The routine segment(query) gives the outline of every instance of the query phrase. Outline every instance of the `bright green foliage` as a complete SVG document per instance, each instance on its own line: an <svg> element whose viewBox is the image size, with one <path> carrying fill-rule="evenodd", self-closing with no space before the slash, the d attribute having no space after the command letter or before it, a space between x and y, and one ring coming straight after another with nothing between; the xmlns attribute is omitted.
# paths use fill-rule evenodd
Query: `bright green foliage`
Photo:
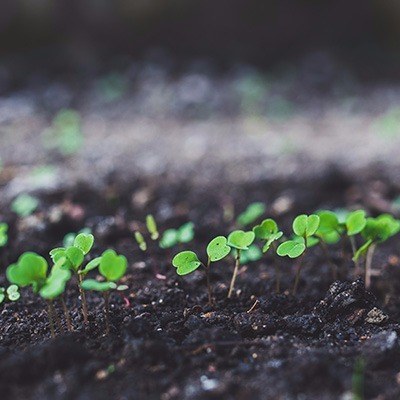
<svg viewBox="0 0 400 400"><path fill-rule="evenodd" d="M98 258L95 258L88 263L85 268L77 272L80 274L84 276L91 271L95 269L99 266L101 261L101 257L96 257Z"/></svg>
<svg viewBox="0 0 400 400"><path fill-rule="evenodd" d="M117 284L114 282L108 281L104 282L100 282L94 279L87 279L82 282L81 287L85 290L104 292L115 289L117 288Z"/></svg>
<svg viewBox="0 0 400 400"><path fill-rule="evenodd" d="M94 237L92 234L80 233L75 238L73 246L79 249L83 252L84 255L88 254L92 248L94 243Z"/></svg>
<svg viewBox="0 0 400 400"><path fill-rule="evenodd" d="M0 247L4 247L7 244L8 240L8 224L4 223L0 223Z"/></svg>
<svg viewBox="0 0 400 400"><path fill-rule="evenodd" d="M71 267L74 271L78 271L79 267L82 265L84 258L84 254L82 250L76 247L70 247L65 250L65 256Z"/></svg>
<svg viewBox="0 0 400 400"><path fill-rule="evenodd" d="M67 283L71 277L71 271L62 268L63 260L61 259L58 264L55 264L49 276L39 292L40 296L45 299L52 300L58 297L63 293L64 293L65 289Z"/></svg>
<svg viewBox="0 0 400 400"><path fill-rule="evenodd" d="M254 222L261 216L265 213L266 209L266 208L264 204L260 202L256 202L249 205L244 212L240 214L237 218L237 222L239 226L246 226Z"/></svg>
<svg viewBox="0 0 400 400"><path fill-rule="evenodd" d="M308 216L304 214L296 217L293 223L293 230L295 234L304 238L309 237L315 234L319 226L320 220L319 216L314 214Z"/></svg>
<svg viewBox="0 0 400 400"><path fill-rule="evenodd" d="M340 240L343 229L339 221L338 217L333 211L323 210L317 213L320 219L320 223L315 235L319 238L326 243L331 244L337 243Z"/></svg>
<svg viewBox="0 0 400 400"><path fill-rule="evenodd" d="M245 232L241 230L237 230L232 232L231 232L228 237L228 246L232 247L238 250L248 250L250 245L252 244L255 238L255 235L253 231L249 231Z"/></svg>
<svg viewBox="0 0 400 400"><path fill-rule="evenodd" d="M306 248L306 246L303 238L303 243L297 240L290 240L286 241L279 246L277 250L277 254L282 257L284 256L288 256L290 258L296 258L303 254Z"/></svg>
<svg viewBox="0 0 400 400"><path fill-rule="evenodd" d="M111 250L107 250L102 254L99 267L99 272L109 281L116 281L122 278L126 272L127 266L127 261L126 257L122 255L117 255L116 251L109 249Z"/></svg>
<svg viewBox="0 0 400 400"><path fill-rule="evenodd" d="M146 226L151 236L152 241L153 240L157 240L159 238L159 234L156 222L153 216L153 215L150 214L146 216Z"/></svg>
<svg viewBox="0 0 400 400"><path fill-rule="evenodd" d="M253 244L251 245L250 245L248 250L244 251L241 252L240 257L240 263L242 264L246 264L250 262L253 262L258 261L262 258L263 254L263 253L259 247Z"/></svg>
<svg viewBox="0 0 400 400"><path fill-rule="evenodd" d="M142 251L146 251L147 249L147 244L143 236L139 231L135 231L134 236L137 243L138 243L139 247Z"/></svg>
<svg viewBox="0 0 400 400"><path fill-rule="evenodd" d="M345 223L348 237L349 236L353 236L359 233L363 230L366 225L367 221L366 218L366 214L364 210L358 210L350 213L348 215Z"/></svg>
<svg viewBox="0 0 400 400"><path fill-rule="evenodd" d="M193 240L194 236L194 224L191 222L183 224L179 229L169 229L164 232L160 241L160 247L164 249L172 247L180 243L188 243Z"/></svg>
<svg viewBox="0 0 400 400"><path fill-rule="evenodd" d="M13 284L6 289L4 287L0 287L0 304L7 300L12 302L17 301L20 297L19 289L17 285Z"/></svg>
<svg viewBox="0 0 400 400"><path fill-rule="evenodd" d="M265 240L266 241L263 247L263 251L264 253L268 251L272 243L278 240L283 236L283 232L279 231L278 225L276 223L273 219L265 219L261 224L254 227L253 230L257 239Z"/></svg>
<svg viewBox="0 0 400 400"><path fill-rule="evenodd" d="M72 233L72 232L65 235L63 241L63 247L66 248L73 246L75 240L78 235L78 234L83 233L87 235L91 234L92 232L90 228L83 228L77 233Z"/></svg>
<svg viewBox="0 0 400 400"><path fill-rule="evenodd" d="M18 216L23 217L27 217L31 215L37 208L39 204L39 201L34 197L30 195L26 194L21 194L14 199L11 205L11 208L13 212L15 212Z"/></svg>
<svg viewBox="0 0 400 400"><path fill-rule="evenodd" d="M215 262L221 260L227 256L230 252L232 248L227 245L227 239L223 236L219 236L211 240L211 241L208 245L206 250L210 261Z"/></svg>
<svg viewBox="0 0 400 400"><path fill-rule="evenodd" d="M191 251L182 251L175 256L172 261L173 266L177 269L177 275L186 275L191 273L200 267L202 264L195 253Z"/></svg>
<svg viewBox="0 0 400 400"><path fill-rule="evenodd" d="M34 292L37 292L44 283L46 278L48 267L47 261L43 257L31 252L26 252L18 259L17 263L13 264L8 267L6 272L7 278L10 282L21 287L32 285Z"/></svg>

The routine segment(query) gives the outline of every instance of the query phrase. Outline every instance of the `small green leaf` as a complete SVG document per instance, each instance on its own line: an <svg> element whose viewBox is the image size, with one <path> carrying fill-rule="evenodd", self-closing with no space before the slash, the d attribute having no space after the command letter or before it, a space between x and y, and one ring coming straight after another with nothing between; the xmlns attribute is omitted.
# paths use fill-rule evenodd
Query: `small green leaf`
<svg viewBox="0 0 400 400"><path fill-rule="evenodd" d="M283 232L281 231L279 231L274 234L271 235L267 240L262 249L263 253L266 253L269 249L270 248L272 243L275 241L279 240L283 235Z"/></svg>
<svg viewBox="0 0 400 400"><path fill-rule="evenodd" d="M167 229L163 234L161 239L160 242L160 247L164 249L170 248L178 244L178 234L177 230L173 229Z"/></svg>
<svg viewBox="0 0 400 400"><path fill-rule="evenodd" d="M354 261L358 261L361 257L365 256L369 248L373 243L373 241L371 240L369 240L366 242L357 250L352 259Z"/></svg>
<svg viewBox="0 0 400 400"><path fill-rule="evenodd" d="M9 286L6 291L8 299L11 301L17 301L20 297L19 288L17 285L13 284Z"/></svg>
<svg viewBox="0 0 400 400"><path fill-rule="evenodd" d="M303 254L306 248L305 244L294 240L290 240L283 243L279 246L277 250L277 254L282 257L284 256L288 256L290 258L296 258Z"/></svg>
<svg viewBox="0 0 400 400"><path fill-rule="evenodd" d="M227 239L223 236L219 236L210 241L210 242L207 247L207 254L211 262L215 262L220 260L224 258L230 253L231 249L227 244Z"/></svg>
<svg viewBox="0 0 400 400"><path fill-rule="evenodd" d="M371 240L375 242L383 242L398 233L400 229L400 222L392 216L388 214L383 214L375 218L367 218L367 222L362 232L362 236L367 240Z"/></svg>
<svg viewBox="0 0 400 400"><path fill-rule="evenodd" d="M278 231L278 226L276 222L272 219L266 219L262 221L262 223L254 227L253 230L257 239L265 240L269 239L272 235L275 235Z"/></svg>
<svg viewBox="0 0 400 400"><path fill-rule="evenodd" d="M65 290L66 284L71 277L71 272L58 266L53 268L50 274L45 283L39 292L40 296L46 299L54 299L61 295Z"/></svg>
<svg viewBox="0 0 400 400"><path fill-rule="evenodd" d="M0 288L0 290L2 289L2 291L0 291L0 300L0 304L3 303L5 299L4 289L5 288Z"/></svg>
<svg viewBox="0 0 400 400"><path fill-rule="evenodd" d="M364 210L359 210L352 212L347 216L346 221L347 236L352 236L357 234L361 232L364 228L366 224L367 220L366 219L366 214Z"/></svg>
<svg viewBox="0 0 400 400"><path fill-rule="evenodd" d="M81 250L84 254L85 255L89 253L93 246L94 242L94 236L91 234L79 233L76 237L74 241L74 245L72 246L76 247Z"/></svg>
<svg viewBox="0 0 400 400"><path fill-rule="evenodd" d="M79 274L85 275L99 266L101 261L101 257L97 257L90 261L83 270L79 271Z"/></svg>
<svg viewBox="0 0 400 400"><path fill-rule="evenodd" d="M37 208L39 204L39 201L34 197L30 195L26 194L21 194L15 198L11 205L11 208L13 212L15 212L18 216L23 217L27 217L31 215Z"/></svg>
<svg viewBox="0 0 400 400"><path fill-rule="evenodd" d="M65 255L67 259L71 264L72 268L74 271L78 271L79 268L82 264L84 260L84 254L82 250L76 247L71 247L67 249L66 248Z"/></svg>
<svg viewBox="0 0 400 400"><path fill-rule="evenodd" d="M4 247L7 244L8 240L8 224L4 223L0 223L0 247Z"/></svg>
<svg viewBox="0 0 400 400"><path fill-rule="evenodd" d="M330 234L334 233L338 234L340 227L339 221L337 216L334 212L326 210L318 211L318 215L320 219L320 223L316 233L319 236L331 235Z"/></svg>
<svg viewBox="0 0 400 400"><path fill-rule="evenodd" d="M228 245L239 250L248 250L249 246L254 242L255 236L254 232L251 231L245 232L241 230L237 230L232 232L231 232L228 237Z"/></svg>
<svg viewBox="0 0 400 400"><path fill-rule="evenodd" d="M100 273L109 281L116 281L120 279L125 274L127 267L127 261L126 257L122 255L118 255L114 250L107 250L102 254L100 263L99 268Z"/></svg>
<svg viewBox="0 0 400 400"><path fill-rule="evenodd" d="M263 253L259 247L253 244L251 245L250 245L248 250L242 251L240 255L240 263L242 264L246 264L250 262L258 261L262 258L263 254Z"/></svg>
<svg viewBox="0 0 400 400"><path fill-rule="evenodd" d="M104 292L118 288L117 287L117 285L113 282L100 282L94 279L86 279L88 280L84 280L81 284L81 287L85 290L95 291Z"/></svg>
<svg viewBox="0 0 400 400"><path fill-rule="evenodd" d="M126 290L130 288L126 285L118 285L116 289L118 291L124 291Z"/></svg>
<svg viewBox="0 0 400 400"><path fill-rule="evenodd" d="M260 202L256 202L249 205L244 212L241 213L237 218L237 222L239 226L246 226L252 223L258 219L259 217L265 213L266 208L264 204Z"/></svg>
<svg viewBox="0 0 400 400"><path fill-rule="evenodd" d="M147 249L147 245L145 240L143 236L139 231L135 231L134 234L135 239L139 246L139 247L142 251L146 251Z"/></svg>
<svg viewBox="0 0 400 400"><path fill-rule="evenodd" d="M178 242L183 243L188 243L193 240L194 236L194 225L191 221L187 223L182 225L178 230L178 239L177 237Z"/></svg>
<svg viewBox="0 0 400 400"><path fill-rule="evenodd" d="M293 229L294 233L298 236L304 237L308 237L314 235L318 228L320 220L318 215L312 214L308 216L304 214L297 216L293 222Z"/></svg>
<svg viewBox="0 0 400 400"><path fill-rule="evenodd" d="M179 253L173 258L172 263L175 268L177 268L177 275L185 275L189 274L194 271L202 265L195 253L191 251L184 251Z"/></svg>
<svg viewBox="0 0 400 400"><path fill-rule="evenodd" d="M156 222L153 216L153 215L150 214L146 216L146 226L151 236L152 241L153 240L157 240L159 237L159 233L158 231Z"/></svg>

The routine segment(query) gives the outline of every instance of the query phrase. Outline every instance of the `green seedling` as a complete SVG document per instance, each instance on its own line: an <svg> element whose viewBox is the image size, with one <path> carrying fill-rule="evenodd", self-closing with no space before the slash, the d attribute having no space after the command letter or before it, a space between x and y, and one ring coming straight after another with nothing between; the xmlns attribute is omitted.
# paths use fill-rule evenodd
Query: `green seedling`
<svg viewBox="0 0 400 400"><path fill-rule="evenodd" d="M48 300L48 312L52 336L55 336L53 318L55 314L52 300L59 296L64 292L66 282L70 279L71 273L67 270L63 269L65 262L65 258L61 258L55 263L49 276L47 276L48 264L44 258L32 252L27 252L22 255L15 264L10 265L7 269L6 273L8 280L12 283L21 287L32 286L33 292ZM61 323L57 320L60 329L62 329Z"/></svg>
<svg viewBox="0 0 400 400"><path fill-rule="evenodd" d="M83 228L77 233L72 232L65 235L63 239L63 247L68 248L66 247L70 247L74 245L75 238L81 233L87 234L91 234L92 232L90 228Z"/></svg>
<svg viewBox="0 0 400 400"><path fill-rule="evenodd" d="M245 232L241 230L235 230L229 234L227 242L227 246L235 249L236 251L234 271L232 277L227 297L230 299L234 290L235 283L239 269L240 265L241 252L249 250L249 247L253 242L255 238L255 233L252 231Z"/></svg>
<svg viewBox="0 0 400 400"><path fill-rule="evenodd" d="M249 225L254 222L265 213L266 209L265 205L260 202L256 202L249 205L244 212L241 213L237 218L237 224L242 227Z"/></svg>
<svg viewBox="0 0 400 400"><path fill-rule="evenodd" d="M208 296L209 304L212 304L212 291L210 281L210 263L219 261L226 257L231 252L231 247L227 243L227 239L223 236L218 236L211 240L206 248L207 258L207 263L202 263L195 252L189 251L183 251L179 253L173 258L172 263L175 268L178 275L186 275L191 273L198 269L201 266L205 267L206 273Z"/></svg>
<svg viewBox="0 0 400 400"><path fill-rule="evenodd" d="M265 254L272 246L276 252L276 242L283 236L283 232L279 230L277 223L272 219L269 218L264 220L258 225L253 228L253 232L255 233L255 237L260 240L265 241L262 250ZM280 293L280 271L277 263L274 261L275 266L276 282L276 293Z"/></svg>
<svg viewBox="0 0 400 400"><path fill-rule="evenodd" d="M297 258L301 256L299 260L297 271L292 291L292 294L295 295L297 291L299 281L302 267L302 260L306 251L306 249L315 243L314 235L315 235L318 229L320 221L319 216L314 214L308 215L303 214L295 218L292 225L293 230L295 235L294 239L283 242L277 249L277 254L282 257L286 256L290 258Z"/></svg>
<svg viewBox="0 0 400 400"><path fill-rule="evenodd" d="M153 215L150 214L146 216L146 225L148 231L149 231L152 240L156 240L159 238L159 234L156 222L153 216Z"/></svg>
<svg viewBox="0 0 400 400"><path fill-rule="evenodd" d="M355 253L353 258L356 263L361 257L365 257L365 284L368 289L371 283L371 276L373 255L378 244L383 243L391 237L397 234L400 230L400 221L395 219L394 217L388 214L383 214L375 218L367 218L365 226L361 232L364 242Z"/></svg>
<svg viewBox="0 0 400 400"><path fill-rule="evenodd" d="M241 252L240 261L241 264L249 264L247 263L258 261L262 259L263 253L261 249L256 245L252 243L247 251L243 251Z"/></svg>
<svg viewBox="0 0 400 400"><path fill-rule="evenodd" d="M160 241L160 247L164 249L173 247L178 244L183 243L188 243L193 240L194 236L194 225L191 221L187 223L183 224L180 228L176 229L169 229L164 232Z"/></svg>
<svg viewBox="0 0 400 400"><path fill-rule="evenodd" d="M27 217L33 214L34 212L37 208L39 204L39 201L34 197L30 195L26 194L21 194L16 197L13 201L11 205L11 207L12 211L16 213L19 217Z"/></svg>
<svg viewBox="0 0 400 400"><path fill-rule="evenodd" d="M139 247L142 251L146 251L147 249L147 244L143 236L139 231L135 231L134 236L137 243L138 243Z"/></svg>
<svg viewBox="0 0 400 400"><path fill-rule="evenodd" d="M45 148L58 150L62 155L67 156L75 154L83 146L84 138L81 128L81 120L80 115L76 111L69 109L63 109L57 113L53 120L50 128L43 132L43 137Z"/></svg>
<svg viewBox="0 0 400 400"><path fill-rule="evenodd" d="M94 243L94 237L92 234L80 233L75 238L72 246L68 247L56 248L50 251L50 255L53 261L56 262L61 259L64 259L64 267L72 271L78 279L78 287L80 294L82 305L82 314L84 319L84 323L88 324L88 310L86 297L85 293L82 289L81 284L83 279L87 273L96 268L99 264L99 259L95 259L90 262L84 268L83 266L84 258L90 251Z"/></svg>
<svg viewBox="0 0 400 400"><path fill-rule="evenodd" d="M9 228L7 223L0 223L0 247L4 247L7 244L8 240L8 230Z"/></svg>
<svg viewBox="0 0 400 400"><path fill-rule="evenodd" d="M13 284L9 286L7 287L9 288L0 287L0 304L7 300L7 301L14 302L18 300L19 300L20 296L19 289L17 285Z"/></svg>
<svg viewBox="0 0 400 400"><path fill-rule="evenodd" d="M92 279L85 280L81 283L81 287L85 290L98 291L103 293L106 325L106 334L108 334L110 330L109 317L109 296L111 290L115 290L122 291L128 288L126 285L117 285L117 282L124 276L127 269L127 260L125 256L119 255L113 250L106 250L99 259L99 271L102 277L106 280L102 282Z"/></svg>

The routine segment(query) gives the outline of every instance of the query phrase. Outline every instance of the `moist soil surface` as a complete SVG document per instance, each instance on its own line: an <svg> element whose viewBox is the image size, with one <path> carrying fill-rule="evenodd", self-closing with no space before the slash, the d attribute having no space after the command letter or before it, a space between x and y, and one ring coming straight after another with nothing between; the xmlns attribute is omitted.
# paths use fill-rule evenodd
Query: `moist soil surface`
<svg viewBox="0 0 400 400"><path fill-rule="evenodd" d="M24 251L31 250L46 255L50 249L60 245L65 234L89 227L97 239L91 255L95 257L110 246L128 257L129 267L125 282L130 288L127 292L112 295L110 313L111 333L106 336L102 296L89 292L89 323L85 328L81 315L75 282L71 281L67 291L67 301L75 332L64 332L58 328L56 339L51 339L45 303L26 287L19 302L3 304L0 313L0 386L2 399L314 399L352 399L353 382L365 378L365 399L387 400L400 398L399 294L400 290L399 247L395 239L377 249L373 264L379 274L374 277L370 291L365 290L362 278L355 276L348 244L333 246L327 259L319 247L312 247L305 258L297 296L290 295L297 266L296 261L276 258L267 253L262 260L241 266L233 298L226 298L234 260L228 259L212 265L211 278L215 302L208 306L205 273L200 269L186 277L178 277L170 263L173 255L184 248L193 250L203 257L208 240L219 234L226 234L235 227L230 216L232 209L237 216L251 201L263 201L267 206L267 215L276 219L285 232L289 232L291 221L295 215L324 208L363 207L372 215L383 212L395 212L392 203L400 188L383 177L353 179L334 172L327 176L309 181L267 181L246 185L223 185L194 187L187 183L145 180L119 182L112 176L101 190L78 184L72 188L37 194L41 203L34 215L21 220L9 211L9 205L3 204L1 218L10 224L9 244L0 250L2 271ZM192 220L196 225L195 239L189 244L168 250L161 249L148 238L148 252L141 252L133 239L133 230L140 229L145 234L144 221L147 213L153 213L161 231ZM281 293L275 293L275 261L282 275ZM332 263L338 266L338 280L332 277ZM356 363L365 367L354 373ZM55 305L61 316L61 305ZM5 283L4 272L0 283Z"/></svg>

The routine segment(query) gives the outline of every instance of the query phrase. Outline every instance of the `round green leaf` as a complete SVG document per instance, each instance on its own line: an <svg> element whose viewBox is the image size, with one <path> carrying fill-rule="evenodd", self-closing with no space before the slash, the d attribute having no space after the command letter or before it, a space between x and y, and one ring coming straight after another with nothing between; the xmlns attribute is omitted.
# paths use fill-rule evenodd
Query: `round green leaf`
<svg viewBox="0 0 400 400"><path fill-rule="evenodd" d="M347 215L346 222L347 235L350 236L356 235L362 231L366 225L367 221L366 218L366 214L364 210L359 210L352 212Z"/></svg>
<svg viewBox="0 0 400 400"><path fill-rule="evenodd" d="M82 264L84 259L84 254L82 250L76 247L71 247L67 249L66 248L65 255L67 259L71 264L73 270L77 271Z"/></svg>
<svg viewBox="0 0 400 400"><path fill-rule="evenodd" d="M93 270L99 266L101 261L101 257L97 257L90 261L83 270L79 271L80 274L85 275L89 272Z"/></svg>
<svg viewBox="0 0 400 400"><path fill-rule="evenodd" d="M220 260L227 256L230 253L231 249L227 244L227 239L223 236L219 236L210 241L210 242L207 247L207 254L211 262L215 262Z"/></svg>
<svg viewBox="0 0 400 400"><path fill-rule="evenodd" d="M179 253L173 258L172 263L175 268L177 268L177 275L185 275L189 274L199 268L201 264L197 256L194 252L190 251L184 251Z"/></svg>
<svg viewBox="0 0 400 400"><path fill-rule="evenodd" d="M167 229L163 234L161 239L160 242L160 247L164 249L170 248L174 246L178 243L178 231L174 229Z"/></svg>
<svg viewBox="0 0 400 400"><path fill-rule="evenodd" d="M263 253L259 247L253 244L251 245L250 245L248 250L242 251L240 255L240 260L241 264L248 264L246 263L257 261L261 259L263 255Z"/></svg>
<svg viewBox="0 0 400 400"><path fill-rule="evenodd" d="M295 234L302 237L306 237L314 235L318 228L320 220L318 215L313 214L308 216L304 214L297 216L293 222L293 230Z"/></svg>
<svg viewBox="0 0 400 400"><path fill-rule="evenodd" d="M194 236L194 225L191 221L187 223L182 225L178 230L178 239L177 237L178 242L183 243L188 243L193 240Z"/></svg>
<svg viewBox="0 0 400 400"><path fill-rule="evenodd" d="M333 233L337 233L340 228L338 218L334 212L326 210L318 211L318 215L320 219L320 223L318 229L316 233L318 235L324 235Z"/></svg>
<svg viewBox="0 0 400 400"><path fill-rule="evenodd" d="M101 257L99 268L100 273L109 281L116 281L120 279L125 274L127 267L127 261L126 257L122 255L118 255L114 250L106 250Z"/></svg>
<svg viewBox="0 0 400 400"><path fill-rule="evenodd" d="M66 283L67 283L71 276L71 272L68 270L60 268L53 268L50 275L43 286L40 290L39 293L43 298L48 299L54 299L61 295L65 290Z"/></svg>
<svg viewBox="0 0 400 400"><path fill-rule="evenodd" d="M277 252L278 255L284 257L282 256L287 256L290 258L296 258L303 254L306 248L305 244L294 240L290 240L283 243L278 247Z"/></svg>
<svg viewBox="0 0 400 400"><path fill-rule="evenodd" d="M249 246L254 242L255 236L254 232L251 231L245 232L241 230L237 230L232 232L231 232L228 237L228 245L239 250L248 250Z"/></svg>
<svg viewBox="0 0 400 400"><path fill-rule="evenodd" d="M260 202L256 202L249 205L244 212L240 214L237 218L237 223L241 226L246 226L252 223L258 219L261 215L265 213L266 208L264 204Z"/></svg>
<svg viewBox="0 0 400 400"><path fill-rule="evenodd" d="M72 246L79 248L85 255L89 253L94 243L94 236L91 234L79 233L76 237L74 241L74 245Z"/></svg>
<svg viewBox="0 0 400 400"><path fill-rule="evenodd" d="M253 230L257 239L260 239L265 240L270 238L270 237L278 232L278 227L276 222L272 219L266 219L262 221L262 223L254 227Z"/></svg>
<svg viewBox="0 0 400 400"><path fill-rule="evenodd" d="M263 247L262 252L265 253L268 251L271 246L271 244L275 241L279 240L283 235L283 231L279 231L271 235L270 236L267 240Z"/></svg>

